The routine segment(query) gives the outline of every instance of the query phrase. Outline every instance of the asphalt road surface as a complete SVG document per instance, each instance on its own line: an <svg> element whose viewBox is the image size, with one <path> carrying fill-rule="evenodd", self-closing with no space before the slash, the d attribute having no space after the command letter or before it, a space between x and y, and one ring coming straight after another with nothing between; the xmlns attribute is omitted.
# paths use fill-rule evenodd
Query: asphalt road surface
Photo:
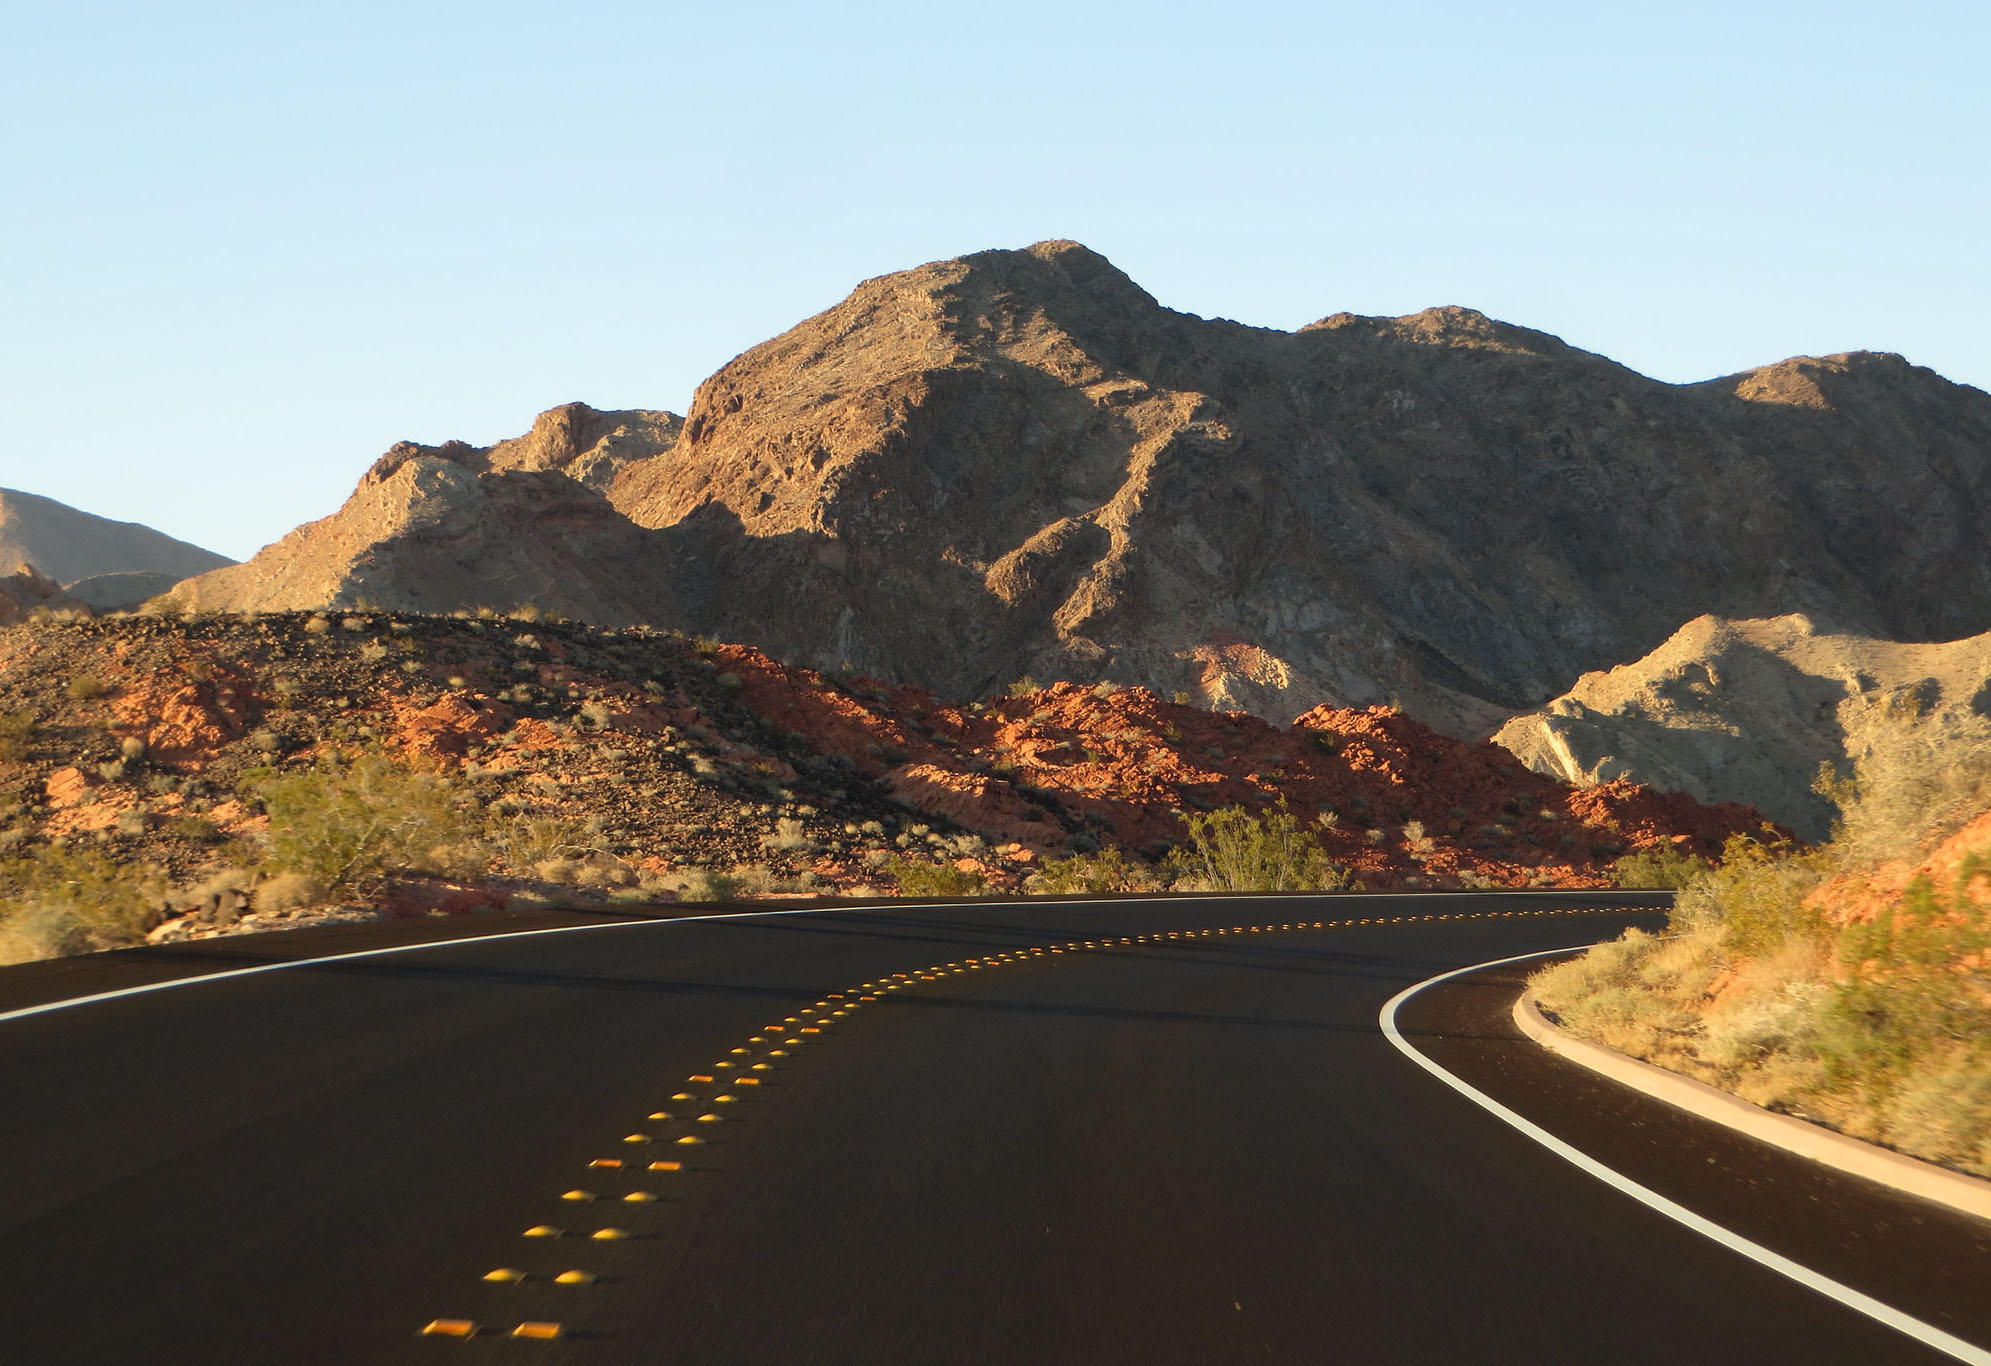
<svg viewBox="0 0 1991 1366"><path fill-rule="evenodd" d="M0 1361L26 1363L515 1361L717 1363L1892 1363L1951 1359L1653 1213L1567 1164L1411 1064L1379 1032L1377 1010L1402 988L1463 965L1588 942L1655 919L1578 894L992 904L612 925L304 964L0 1020ZM1642 1183L1949 1333L1991 1344L1991 1225L1828 1173L1666 1110L1517 1041L1504 1019L1519 979L1509 969L1428 990L1402 1010L1405 1036L1442 1065ZM216 966L308 951L303 937L270 937ZM513 1337L519 1325L557 1325L559 1337Z"/></svg>

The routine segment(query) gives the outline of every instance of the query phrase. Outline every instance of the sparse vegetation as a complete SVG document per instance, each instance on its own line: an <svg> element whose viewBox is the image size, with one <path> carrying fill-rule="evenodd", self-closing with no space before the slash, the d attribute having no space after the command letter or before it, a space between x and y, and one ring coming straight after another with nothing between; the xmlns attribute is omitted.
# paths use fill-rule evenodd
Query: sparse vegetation
<svg viewBox="0 0 1991 1366"><path fill-rule="evenodd" d="M1154 891L1160 884L1152 869L1130 858L1116 846L1095 854L1076 854L1062 859L1050 860L1025 884L1028 892L1041 895L1098 895L1120 892Z"/></svg>
<svg viewBox="0 0 1991 1366"><path fill-rule="evenodd" d="M885 870L894 881L901 897L970 897L980 895L986 888L986 880L981 874L962 870L949 863L938 863L908 858L897 858L885 864Z"/></svg>
<svg viewBox="0 0 1991 1366"><path fill-rule="evenodd" d="M1717 868L1690 868L1683 859L1629 858L1619 862L1621 885L1681 885L1666 936L1633 932L1535 976L1532 992L1567 1028L1600 1043L1722 1086L1744 1097L1961 1170L1991 1176L1991 856L1967 852L1943 886L1919 876L1900 894L1836 919L1823 901L1835 887L1858 886L1878 863L1918 859L1991 804L1991 735L1929 754L1925 738L1900 729L1862 758L1853 781L1828 771L1819 788L1841 811L1832 840L1813 850L1734 836Z"/></svg>
<svg viewBox="0 0 1991 1366"><path fill-rule="evenodd" d="M140 941L165 910L165 880L155 867L125 865L102 852L44 845L28 856L0 863L0 885L13 891L0 899L0 964L123 946Z"/></svg>
<svg viewBox="0 0 1991 1366"><path fill-rule="evenodd" d="M459 870L477 857L474 827L466 813L464 797L440 775L412 770L376 754L365 754L350 764L327 761L301 772L265 779L258 792L270 818L268 863L274 870L309 876L330 892L368 892L389 874L401 871L442 872Z"/></svg>

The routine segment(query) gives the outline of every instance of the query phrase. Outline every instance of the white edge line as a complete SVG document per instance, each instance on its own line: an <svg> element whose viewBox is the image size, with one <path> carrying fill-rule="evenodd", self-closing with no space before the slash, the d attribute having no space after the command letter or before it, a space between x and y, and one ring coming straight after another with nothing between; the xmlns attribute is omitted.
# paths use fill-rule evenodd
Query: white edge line
<svg viewBox="0 0 1991 1366"><path fill-rule="evenodd" d="M427 941L210 972L57 1000L0 1013L0 1023L71 1008L154 992L310 966L481 943L578 932L737 919L892 910L941 910L992 904L989 900L937 903L901 902L886 897L859 905L808 907L773 910L749 910L700 915L641 918L594 924L551 927ZM1073 906L1125 905L1127 897L1095 900L1031 900L996 904L1033 904ZM1278 896L1214 894L1194 897L1200 901L1263 901L1284 899ZM1428 899L1457 894L1416 893L1392 895L1401 900ZM1556 893L1518 888L1507 895L1539 897ZM1293 893L1292 897L1318 897L1321 893ZM1584 889L1582 895L1589 896L1600 889ZM1646 908L1627 907L1628 912Z"/></svg>
<svg viewBox="0 0 1991 1366"><path fill-rule="evenodd" d="M1395 1023L1399 1008L1420 991L1453 978L1517 962L1579 951L1590 945L1513 956L1450 971L1406 988L1384 1004L1379 1016L1380 1028L1393 1046L1425 1070L1506 1123L1581 1170L1666 1217L1814 1291L1953 1358L1977 1366L1991 1366L1991 1353L1794 1261L1701 1216L1602 1164L1439 1066L1405 1039Z"/></svg>

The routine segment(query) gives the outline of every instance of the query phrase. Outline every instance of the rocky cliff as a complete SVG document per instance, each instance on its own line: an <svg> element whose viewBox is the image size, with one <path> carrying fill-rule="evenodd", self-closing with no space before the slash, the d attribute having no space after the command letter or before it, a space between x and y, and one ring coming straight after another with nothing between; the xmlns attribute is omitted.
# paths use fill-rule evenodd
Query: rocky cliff
<svg viewBox="0 0 1991 1366"><path fill-rule="evenodd" d="M1539 773L1583 786L1625 779L1691 794L1703 802L1732 801L1753 804L1811 841L1825 837L1836 811L1814 788L1823 763L1844 771L1880 743L1898 743L1900 730L1918 731L1923 744L1938 736L1977 734L1991 715L1991 633L1936 644L1906 644L1819 629L1803 615L1735 622L1707 615L1686 624L1659 648L1629 665L1584 675L1569 692L1540 709L1512 718L1494 738Z"/></svg>
<svg viewBox="0 0 1991 1366"><path fill-rule="evenodd" d="M367 599L390 605L473 605L526 556L563 609L598 620L666 620L811 665L918 683L954 698L983 695L1018 676L1144 684L1163 694L1285 718L1318 704L1365 705L1389 699L1454 734L1483 734L1589 671L1645 653L1700 613L1752 618L1801 610L1869 635L1928 640L1991 630L1991 569L1974 530L1991 510L1991 397L1884 354L1801 359L1693 386L1661 384L1548 336L1453 307L1392 319L1336 315L1291 334L1167 310L1102 257L1071 242L935 263L863 283L844 303L741 355L701 386L684 422L644 413L655 434L576 472L571 461L467 448L395 448L375 499L295 535L245 568L202 580L193 598L215 606L291 606ZM525 513L492 520L471 491L527 473L607 500L547 528ZM389 514L379 502L464 507L457 523ZM647 541L610 532L611 512L649 533ZM393 483L408 468L431 470L431 485ZM572 534L580 552L542 548Z"/></svg>

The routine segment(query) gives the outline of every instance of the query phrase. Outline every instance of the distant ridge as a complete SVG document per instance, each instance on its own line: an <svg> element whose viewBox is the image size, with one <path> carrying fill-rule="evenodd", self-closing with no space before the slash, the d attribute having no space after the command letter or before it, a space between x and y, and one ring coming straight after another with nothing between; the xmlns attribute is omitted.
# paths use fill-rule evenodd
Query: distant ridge
<svg viewBox="0 0 1991 1366"><path fill-rule="evenodd" d="M0 487L0 572L8 572L20 563L30 563L43 574L67 586L96 576L141 573L169 576L175 581L235 563L228 558L137 523L116 521L85 512L48 497Z"/></svg>

